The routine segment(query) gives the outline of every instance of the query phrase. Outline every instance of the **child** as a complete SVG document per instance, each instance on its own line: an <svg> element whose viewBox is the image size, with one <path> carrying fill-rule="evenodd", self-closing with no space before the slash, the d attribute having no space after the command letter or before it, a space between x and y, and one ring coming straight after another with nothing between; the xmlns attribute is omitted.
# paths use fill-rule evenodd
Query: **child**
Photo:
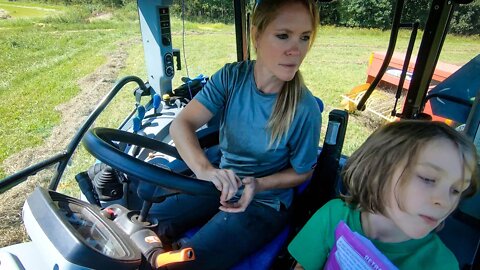
<svg viewBox="0 0 480 270"><path fill-rule="evenodd" d="M361 147L348 159L343 172L343 181L348 193L342 196L343 200L333 199L316 212L290 244L288 249L298 263L295 269L323 269L335 239L335 227L343 220L352 230L366 237L395 265L400 269L459 269L458 263L452 252L444 245L434 231L457 206L461 197L473 194L477 189L476 174L477 160L475 146L463 135L440 122L417 121L401 121L388 124L373 133Z"/></svg>

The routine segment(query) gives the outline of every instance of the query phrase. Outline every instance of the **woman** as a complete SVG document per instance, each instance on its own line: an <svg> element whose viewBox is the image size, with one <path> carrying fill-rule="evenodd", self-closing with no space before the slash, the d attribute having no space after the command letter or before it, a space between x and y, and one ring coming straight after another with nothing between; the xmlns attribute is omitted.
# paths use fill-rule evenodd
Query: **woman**
<svg viewBox="0 0 480 270"><path fill-rule="evenodd" d="M183 194L167 199L152 211L160 217L159 235L164 243L172 243L186 230L196 225L204 225L185 245L195 249L196 260L170 268L199 269L227 269L271 240L284 228L293 196L293 188L308 179L316 163L316 156L321 124L321 115L315 99L306 88L300 75L299 68L315 37L318 24L318 11L313 0L263 0L256 6L252 19L252 41L257 54L257 60L228 64L212 76L201 92L189 103L172 123L170 131L179 153L198 179L212 182L221 193L220 199L195 197ZM206 157L195 135L195 131L217 114L220 114L220 147L222 154L220 168L215 168Z"/></svg>

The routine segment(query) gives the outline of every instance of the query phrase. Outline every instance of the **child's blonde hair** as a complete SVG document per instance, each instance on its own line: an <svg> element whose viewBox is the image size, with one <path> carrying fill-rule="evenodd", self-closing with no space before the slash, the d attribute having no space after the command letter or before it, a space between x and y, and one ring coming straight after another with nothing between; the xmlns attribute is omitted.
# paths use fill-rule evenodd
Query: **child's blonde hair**
<svg viewBox="0 0 480 270"><path fill-rule="evenodd" d="M461 157L464 168L472 173L471 185L461 196L467 196L475 193L477 189L477 159L475 147L471 141L464 135L456 131L444 123L431 121L408 120L397 122L392 122L380 128L371 135L359 149L355 151L347 161L342 174L344 184L347 190L347 194L341 194L345 201L351 205L355 205L364 211L386 215L385 206L388 205L386 196L389 192L391 184L394 180L392 176L399 166L405 166L398 182L399 187L404 187L407 180L411 174L420 153L429 142L439 139L446 139L450 141L456 146Z"/></svg>

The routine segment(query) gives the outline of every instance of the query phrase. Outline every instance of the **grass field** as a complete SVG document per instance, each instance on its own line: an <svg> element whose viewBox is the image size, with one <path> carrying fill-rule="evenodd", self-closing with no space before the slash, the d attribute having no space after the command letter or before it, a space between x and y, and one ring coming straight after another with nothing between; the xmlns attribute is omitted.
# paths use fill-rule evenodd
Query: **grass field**
<svg viewBox="0 0 480 270"><path fill-rule="evenodd" d="M137 30L134 23L103 22L93 23L84 23L88 15L88 10L77 8L72 8L60 14L56 12L42 17L11 19L0 21L0 75L0 143L0 163L9 156L26 148L42 144L43 140L50 135L51 130L59 121L60 113L54 110L56 106L69 100L78 92L78 80L93 71L105 61L105 54L114 49L116 43ZM59 10L66 8L58 6ZM5 174L0 171L0 177Z"/></svg>
<svg viewBox="0 0 480 270"><path fill-rule="evenodd" d="M85 79L106 69L115 71L115 77L106 82L112 87L115 80L127 75L136 75L145 79L144 57L135 4L120 10L97 10L93 7L59 6L49 6L24 2L0 0L0 9L7 10L11 18L0 21L0 179L13 172L9 166L22 160L27 165L33 162L24 151L37 147L64 149L66 145L54 131L58 128L76 127L89 112L84 112L80 120L68 114L65 105L79 111L83 107L91 107L101 99L76 102L76 98L85 94ZM341 95L365 81L368 60L372 51L385 51L390 32L368 29L321 27L315 44L306 59L301 69L307 84L312 92L323 100L326 105L323 121L322 135L325 131L329 110L340 107ZM181 49L183 70L177 72L173 85L178 86L182 76L194 77L201 73L209 76L225 64L236 61L234 25L186 23L186 40L182 39L182 21L172 18L172 30L174 47ZM29 190L22 190L12 195L2 194L0 214L5 217L0 225L0 247L25 240L27 235L19 232L21 206ZM480 38L448 36L440 60L461 66L480 52ZM122 92L98 119L96 126L116 127L134 107L134 99L129 90ZM351 115L343 153L349 156L372 131L372 125L366 124L363 115ZM77 195L73 177L76 173L89 167L94 161L81 146L59 187L66 192ZM399 34L398 51L404 51L409 37L405 30ZM121 63L111 67L111 58L120 55ZM88 89L93 97L97 88ZM183 52L188 62L183 62Z"/></svg>
<svg viewBox="0 0 480 270"><path fill-rule="evenodd" d="M0 8L6 11L11 18L23 18L41 17L50 16L56 14L60 14L65 9L60 6L54 6L36 3L26 2L22 2L0 1Z"/></svg>
<svg viewBox="0 0 480 270"><path fill-rule="evenodd" d="M0 9L7 10L12 17L0 22L0 180L7 175L5 160L12 155L19 155L27 149L43 145L52 134L52 130L60 124L62 116L59 106L68 102L78 95L81 89L81 80L106 63L112 51L123 51L127 56L117 78L129 75L136 75L142 78L146 77L143 51L135 6L129 6L121 10L106 10L101 12L114 14L109 20L95 19L90 7L47 6L25 2L11 2L0 0ZM340 107L341 95L365 81L368 60L372 51L386 51L390 32L381 30L326 27L321 27L315 44L301 68L307 84L312 92L324 101L326 108L323 118L322 139L326 128L328 113L331 109ZM209 76L225 64L236 60L234 25L186 23L185 52L182 43L182 21L172 18L172 30L174 47L182 49L182 70L178 72L173 84L178 87L181 76L187 76L186 66L192 78L201 73ZM480 37L467 37L447 36L440 60L452 64L463 65L480 52ZM97 121L97 126L117 126L134 107L134 99L129 91L123 91ZM364 123L361 115L351 115L343 154L350 155L372 131L372 126ZM65 178L71 180L74 174L89 167L94 160L81 148ZM405 51L409 36L407 31L401 31L397 45L398 51ZM66 190L73 190L73 181L63 181L61 187ZM186 54L187 63L183 62L183 53ZM120 46L122 42L128 44Z"/></svg>
<svg viewBox="0 0 480 270"><path fill-rule="evenodd" d="M34 7L44 11L43 17L15 19L0 21L0 50L2 54L0 60L0 88L0 162L23 149L41 144L44 139L50 135L52 129L60 120L60 114L53 109L75 96L78 91L77 81L91 72L105 61L105 54L115 49L117 43L123 40L132 39L139 40L131 45L129 63L121 74L134 74L144 78L143 56L138 24L134 19L136 15L133 7L117 12L112 20L89 21L89 12L88 8L43 6L35 4ZM377 30L325 27L321 27L316 43L307 57L302 68L307 84L315 95L321 97L329 110L339 106L340 96L364 81L368 58L372 51L385 51L390 32ZM225 63L236 60L233 25L211 24L199 24L186 22L187 36L185 42L187 61L190 76L201 74L210 75ZM440 60L459 65L463 64L480 52L480 39L476 36L471 38L448 36ZM353 118L348 131L348 139L344 151L348 155L364 140L371 130L362 123L357 123ZM172 23L175 47L182 48L181 21L174 19ZM397 46L399 51L404 51L408 40L408 32L402 31ZM18 7L30 4L0 0L0 7ZM173 85L178 85L180 76L187 76L185 69L179 72ZM115 118L122 119L125 114L118 114ZM6 174L0 170L0 177Z"/></svg>

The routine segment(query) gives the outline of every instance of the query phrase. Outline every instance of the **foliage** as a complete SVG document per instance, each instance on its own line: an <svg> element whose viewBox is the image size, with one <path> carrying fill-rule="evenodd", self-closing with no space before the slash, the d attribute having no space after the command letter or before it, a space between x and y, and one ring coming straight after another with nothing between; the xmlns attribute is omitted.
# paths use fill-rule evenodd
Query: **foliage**
<svg viewBox="0 0 480 270"><path fill-rule="evenodd" d="M391 27L391 23L396 0L338 0L328 3L321 3L319 9L321 21L322 25L331 25L353 27L388 29ZM173 0L173 4L171 8L171 13L180 17L183 11L185 20L193 22L210 22L233 23L234 17L234 8L231 0ZM452 18L450 30L453 33L465 35L476 35L480 34L480 25L479 21L480 13L480 0L473 0L472 4L460 5L456 8ZM75 5L80 5L86 7L90 10L92 14L104 12L107 9L116 9L120 7L126 7L133 10L136 6L136 0L37 0L37 2L43 2L52 4ZM418 21L420 24L420 29L424 29L430 7L432 0L405 0L402 21L406 23ZM124 18L132 19L132 13L123 12L118 14ZM247 2L253 3L253 0L247 0ZM247 8L250 10L252 5Z"/></svg>
<svg viewBox="0 0 480 270"><path fill-rule="evenodd" d="M476 0L472 3L467 5L460 5L457 10L453 15L451 23L450 31L454 33L462 34L467 35L480 35L480 20L479 22L480 14L480 0Z"/></svg>
<svg viewBox="0 0 480 270"><path fill-rule="evenodd" d="M450 32L465 35L476 35L480 34L480 24L479 20L480 14L480 0L474 0L472 3L459 5L455 7L450 24ZM431 0L410 0L406 2L404 13L402 19L403 22L413 22L417 20L419 21L422 29L425 24L428 17L428 12L430 8Z"/></svg>
<svg viewBox="0 0 480 270"><path fill-rule="evenodd" d="M393 16L394 7L397 1L395 0L339 0L333 2L320 5L320 9L321 23L329 25L339 25L353 27L375 28L386 29L391 28L391 23ZM460 5L455 8L450 25L450 32L465 35L476 35L480 34L480 24L479 20L480 14L480 0L475 0L471 3L466 5ZM404 8L401 21L405 23L418 21L420 24L420 29L424 29L432 0L406 0L404 4Z"/></svg>
<svg viewBox="0 0 480 270"><path fill-rule="evenodd" d="M172 13L177 14L182 14L182 10L186 20L200 22L212 22L233 23L234 19L234 10L233 5L231 0L173 0Z"/></svg>
<svg viewBox="0 0 480 270"><path fill-rule="evenodd" d="M341 1L335 1L331 2L321 2L319 5L320 19L320 23L323 25L337 25L340 20L340 11L339 9L341 5Z"/></svg>
<svg viewBox="0 0 480 270"><path fill-rule="evenodd" d="M391 0L343 0L340 8L341 16L339 23L341 25L352 27L356 27L377 28L386 29L390 24L392 16L392 7Z"/></svg>
<svg viewBox="0 0 480 270"><path fill-rule="evenodd" d="M41 2L51 3L53 4L74 5L96 5L110 7L120 7L130 2L136 2L132 0L41 0Z"/></svg>
<svg viewBox="0 0 480 270"><path fill-rule="evenodd" d="M424 30L424 26L428 17L428 13L432 1L430 0L407 0L405 2L402 19L401 18L402 22L411 23L418 21L420 24L420 28ZM392 3L395 4L395 2Z"/></svg>
<svg viewBox="0 0 480 270"><path fill-rule="evenodd" d="M60 14L56 14L52 16L49 16L43 19L42 18L42 23L62 24L75 23L79 23L86 22L86 20L92 15L91 10L84 6L74 6L66 11L66 12Z"/></svg>
<svg viewBox="0 0 480 270"><path fill-rule="evenodd" d="M118 9L115 10L113 18L116 20L123 21L131 21L129 22L137 21L139 20L138 15L138 10L137 6L136 1L131 1L133 2L126 3L122 8Z"/></svg>

